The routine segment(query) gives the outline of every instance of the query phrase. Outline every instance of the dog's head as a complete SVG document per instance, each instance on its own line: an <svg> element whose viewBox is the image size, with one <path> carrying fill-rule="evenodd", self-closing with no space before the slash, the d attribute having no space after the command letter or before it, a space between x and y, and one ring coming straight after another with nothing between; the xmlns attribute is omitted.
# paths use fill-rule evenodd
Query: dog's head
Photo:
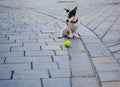
<svg viewBox="0 0 120 87"><path fill-rule="evenodd" d="M69 21L70 22L74 24L75 23L77 23L78 19L76 16L77 9L77 5L75 8L71 10L64 8L67 14L67 18L68 17L66 21L67 26Z"/></svg>
<svg viewBox="0 0 120 87"><path fill-rule="evenodd" d="M72 10L71 10L64 8L66 12L69 19L72 17L75 17L76 16L77 6Z"/></svg>

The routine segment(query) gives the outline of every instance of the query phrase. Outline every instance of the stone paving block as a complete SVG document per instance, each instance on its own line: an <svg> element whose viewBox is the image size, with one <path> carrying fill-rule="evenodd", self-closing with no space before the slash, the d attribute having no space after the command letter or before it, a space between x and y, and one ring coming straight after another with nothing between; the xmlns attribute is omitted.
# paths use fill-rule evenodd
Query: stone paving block
<svg viewBox="0 0 120 87"><path fill-rule="evenodd" d="M12 40L20 39L21 40L29 40L29 36L25 35L27 36L14 35L16 36L12 35L14 36L10 36L9 39Z"/></svg>
<svg viewBox="0 0 120 87"><path fill-rule="evenodd" d="M111 52L115 52L120 50L120 45L116 45L116 46L109 47L109 49Z"/></svg>
<svg viewBox="0 0 120 87"><path fill-rule="evenodd" d="M108 71L116 71L120 70L120 65L117 63L107 63L103 64L96 64L95 66L98 72L100 72L105 71L103 72Z"/></svg>
<svg viewBox="0 0 120 87"><path fill-rule="evenodd" d="M7 44L0 44L0 47L13 47L20 46L21 48L22 44L23 43L11 43Z"/></svg>
<svg viewBox="0 0 120 87"><path fill-rule="evenodd" d="M59 41L57 42L53 41L51 42L47 42L47 45L49 46L53 45L51 46L58 46L63 45L63 42Z"/></svg>
<svg viewBox="0 0 120 87"><path fill-rule="evenodd" d="M70 70L68 69L63 70L65 69L59 69L61 70L50 70L51 78L70 78Z"/></svg>
<svg viewBox="0 0 120 87"><path fill-rule="evenodd" d="M69 62L57 62L57 64L60 70L61 69L70 69L70 65Z"/></svg>
<svg viewBox="0 0 120 87"><path fill-rule="evenodd" d="M98 74L100 78L101 81L120 81L120 71L112 71L110 72L99 72Z"/></svg>
<svg viewBox="0 0 120 87"><path fill-rule="evenodd" d="M24 37L28 36L32 36L30 35L35 36L37 35L35 32L31 31L32 32L28 31L26 32L21 32L20 35L22 36L26 36Z"/></svg>
<svg viewBox="0 0 120 87"><path fill-rule="evenodd" d="M35 79L33 80L1 80L0 83L0 87L42 87L41 84L40 79Z"/></svg>
<svg viewBox="0 0 120 87"><path fill-rule="evenodd" d="M50 79L43 79L43 86L46 87L71 87L70 84L70 79L68 78L54 78Z"/></svg>
<svg viewBox="0 0 120 87"><path fill-rule="evenodd" d="M102 56L100 57L104 56L102 57L107 56L111 56L111 54L107 49L102 43L96 43L98 44L93 43L95 44L85 44L92 58L93 57L99 57Z"/></svg>
<svg viewBox="0 0 120 87"><path fill-rule="evenodd" d="M30 36L31 41L33 39L50 39L50 36L42 34L40 37L40 35L38 36Z"/></svg>
<svg viewBox="0 0 120 87"><path fill-rule="evenodd" d="M117 63L117 61L112 57L98 57L96 58L92 58L93 63L96 64L106 64L113 63Z"/></svg>
<svg viewBox="0 0 120 87"><path fill-rule="evenodd" d="M81 77L77 78L72 78L72 87L100 87L96 78L94 77Z"/></svg>
<svg viewBox="0 0 120 87"><path fill-rule="evenodd" d="M25 63L23 64L1 64L0 67L0 71L3 70L30 70L31 68L31 67L30 63Z"/></svg>
<svg viewBox="0 0 120 87"><path fill-rule="evenodd" d="M11 51L16 51L14 52L19 51L40 51L41 50L40 46L35 46L37 45L33 46L29 46L19 47L13 47L12 46Z"/></svg>
<svg viewBox="0 0 120 87"><path fill-rule="evenodd" d="M0 64L3 64L5 60L5 58L0 57Z"/></svg>
<svg viewBox="0 0 120 87"><path fill-rule="evenodd" d="M50 38L48 39L38 39L38 42L48 42L55 41L51 38L50 40Z"/></svg>
<svg viewBox="0 0 120 87"><path fill-rule="evenodd" d="M10 47L0 47L0 52L6 52L10 51Z"/></svg>
<svg viewBox="0 0 120 87"><path fill-rule="evenodd" d="M115 81L117 82L102 82L102 87L119 87L120 85L120 81Z"/></svg>
<svg viewBox="0 0 120 87"><path fill-rule="evenodd" d="M64 39L60 39L56 38L54 39L57 43L57 41L61 41L64 42L66 40ZM57 35L56 37L58 37Z"/></svg>
<svg viewBox="0 0 120 87"><path fill-rule="evenodd" d="M54 46L41 46L42 50L61 50L61 47L60 46L56 46L52 45Z"/></svg>
<svg viewBox="0 0 120 87"><path fill-rule="evenodd" d="M96 35L84 26L80 26L80 29L78 29L78 32L82 38L99 38L97 37L96 36Z"/></svg>
<svg viewBox="0 0 120 87"><path fill-rule="evenodd" d="M11 71L5 70L1 70L0 73L0 80L12 79L11 78Z"/></svg>
<svg viewBox="0 0 120 87"><path fill-rule="evenodd" d="M69 56L53 56L54 63L55 62L59 62L57 63L62 62L64 63L69 62Z"/></svg>
<svg viewBox="0 0 120 87"><path fill-rule="evenodd" d="M105 33L106 33L113 23L114 22L103 22L97 29L96 28L94 32L101 38L103 37ZM109 23L109 24L108 25L108 23Z"/></svg>
<svg viewBox="0 0 120 87"><path fill-rule="evenodd" d="M84 43L88 44L86 43L90 44L88 43L94 43L92 44L97 43L101 43L101 41L97 38L83 38Z"/></svg>
<svg viewBox="0 0 120 87"><path fill-rule="evenodd" d="M111 34L113 33L111 31L110 33L108 32L104 37L102 40L104 42L118 42L119 40L119 36L120 38L119 32Z"/></svg>
<svg viewBox="0 0 120 87"><path fill-rule="evenodd" d="M30 70L28 71L17 71L15 70L14 72L13 79L35 79L39 78L37 79L44 78L49 78L48 73L48 71L47 70L37 71Z"/></svg>
<svg viewBox="0 0 120 87"><path fill-rule="evenodd" d="M42 57L7 57L5 61L5 63L23 63L30 62L28 63L33 62L41 62L39 63L48 62L52 62L51 56L44 56Z"/></svg>
<svg viewBox="0 0 120 87"><path fill-rule="evenodd" d="M113 53L113 54L116 59L120 59L120 53Z"/></svg>
<svg viewBox="0 0 120 87"><path fill-rule="evenodd" d="M26 51L25 54L25 56L54 56L55 55L54 51Z"/></svg>
<svg viewBox="0 0 120 87"><path fill-rule="evenodd" d="M20 42L27 43L36 43L37 41L37 39L21 39L23 40L18 39L17 38L16 43L22 43Z"/></svg>
<svg viewBox="0 0 120 87"><path fill-rule="evenodd" d="M24 56L24 52L0 52L0 57L17 57Z"/></svg>
<svg viewBox="0 0 120 87"><path fill-rule="evenodd" d="M71 49L69 49L69 51L71 54L70 53L71 58L70 63L72 72L72 76L76 77L79 76L94 76L94 72L93 72L90 60L87 53L83 52L80 51L79 44L75 44L75 47ZM74 43L76 42L71 42Z"/></svg>
<svg viewBox="0 0 120 87"><path fill-rule="evenodd" d="M66 50L56 50L55 52L56 56L60 56L58 55L63 56L61 55L65 56L63 55L69 55L68 51Z"/></svg>
<svg viewBox="0 0 120 87"><path fill-rule="evenodd" d="M93 30L103 22L106 18L107 17L100 17L98 18L93 21L88 25L87 26L92 30Z"/></svg>
<svg viewBox="0 0 120 87"><path fill-rule="evenodd" d="M23 43L23 46L27 47L28 45L29 47L32 46L30 47L35 46L39 46L46 45L46 43L45 42L39 43L35 43L37 42L33 43Z"/></svg>
<svg viewBox="0 0 120 87"><path fill-rule="evenodd" d="M4 44L15 43L15 40L0 40L0 44Z"/></svg>
<svg viewBox="0 0 120 87"><path fill-rule="evenodd" d="M0 38L4 38L6 36L4 34L0 34Z"/></svg>
<svg viewBox="0 0 120 87"><path fill-rule="evenodd" d="M35 62L37 63L33 63L33 70L53 70L53 69L57 70L58 68L58 67L56 63L41 63Z"/></svg>

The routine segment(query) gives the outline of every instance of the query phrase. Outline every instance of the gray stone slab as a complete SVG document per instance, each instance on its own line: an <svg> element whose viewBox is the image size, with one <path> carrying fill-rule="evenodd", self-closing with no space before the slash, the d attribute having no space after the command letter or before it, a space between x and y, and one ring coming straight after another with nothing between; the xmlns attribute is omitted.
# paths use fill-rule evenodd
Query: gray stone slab
<svg viewBox="0 0 120 87"><path fill-rule="evenodd" d="M44 56L46 57L42 56L44 57L7 57L5 63L23 63L30 62L28 63L33 62L41 62L39 63L48 62L52 62L51 56Z"/></svg>
<svg viewBox="0 0 120 87"><path fill-rule="evenodd" d="M37 71L30 70L26 71L21 71L15 70L14 72L13 79L35 79L40 78L38 79L43 78L49 78L48 73L48 71L47 70Z"/></svg>
<svg viewBox="0 0 120 87"><path fill-rule="evenodd" d="M15 40L0 40L0 44L4 44L15 43Z"/></svg>
<svg viewBox="0 0 120 87"><path fill-rule="evenodd" d="M111 52L115 52L120 50L120 45L116 45L116 46L109 47L109 49Z"/></svg>
<svg viewBox="0 0 120 87"><path fill-rule="evenodd" d="M6 52L10 51L10 47L0 47L0 52Z"/></svg>
<svg viewBox="0 0 120 87"><path fill-rule="evenodd" d="M71 40L71 41L74 45L72 49L69 49L70 57L71 57L70 62L72 72L72 76L74 77L81 76L94 76L94 72L93 72L90 60L88 56L87 52L85 52L81 51L80 44L78 43L81 43L80 40L75 41L77 40L73 41L75 40ZM85 49L84 46L83 48Z"/></svg>
<svg viewBox="0 0 120 87"><path fill-rule="evenodd" d="M102 87L119 87L120 85L120 81L115 81L117 82L102 82Z"/></svg>
<svg viewBox="0 0 120 87"><path fill-rule="evenodd" d="M16 43L22 43L20 42L27 43L33 43L37 42L37 39L32 39L26 40L22 39L24 40L18 40L17 38Z"/></svg>
<svg viewBox="0 0 120 87"><path fill-rule="evenodd" d="M54 56L55 55L54 51L26 51L25 54L25 56Z"/></svg>
<svg viewBox="0 0 120 87"><path fill-rule="evenodd" d="M0 64L4 63L5 59L6 58L0 58Z"/></svg>
<svg viewBox="0 0 120 87"><path fill-rule="evenodd" d="M41 46L42 50L61 50L61 47L59 46L53 46L55 45L51 46L47 45L49 46Z"/></svg>
<svg viewBox="0 0 120 87"><path fill-rule="evenodd" d="M116 32L108 32L102 40L104 42L118 42L119 40L119 36L120 38L119 32L114 33Z"/></svg>
<svg viewBox="0 0 120 87"><path fill-rule="evenodd" d="M56 50L55 52L56 56L62 56L69 55L68 51L66 50Z"/></svg>
<svg viewBox="0 0 120 87"><path fill-rule="evenodd" d="M98 82L95 77L81 77L79 78L72 78L72 87L100 87L98 83Z"/></svg>
<svg viewBox="0 0 120 87"><path fill-rule="evenodd" d="M93 44L85 44L92 58L93 57L98 57L102 56L100 57L104 56L102 57L107 56L111 56L111 54L107 49L102 43L96 43L98 44L95 43Z"/></svg>
<svg viewBox="0 0 120 87"><path fill-rule="evenodd" d="M99 72L98 74L100 78L101 81L120 81L120 71L112 71L110 72Z"/></svg>
<svg viewBox="0 0 120 87"><path fill-rule="evenodd" d="M70 78L70 70L68 69L63 70L65 69L63 69L59 69L61 70L50 70L51 77L54 78Z"/></svg>
<svg viewBox="0 0 120 87"><path fill-rule="evenodd" d="M57 64L60 70L61 69L70 69L70 65L69 62L57 62Z"/></svg>
<svg viewBox="0 0 120 87"><path fill-rule="evenodd" d="M3 70L30 70L31 68L31 67L30 63L25 63L23 64L1 64L0 67L0 71Z"/></svg>
<svg viewBox="0 0 120 87"><path fill-rule="evenodd" d="M41 50L40 46L35 46L37 45L33 46L29 46L19 47L13 47L12 46L11 51L27 51L25 50L30 51L34 51Z"/></svg>
<svg viewBox="0 0 120 87"><path fill-rule="evenodd" d="M26 46L31 47L29 46L33 47L31 46L37 46L46 45L46 43L44 42L40 42L42 43L23 43L23 46L28 47Z"/></svg>
<svg viewBox="0 0 120 87"><path fill-rule="evenodd" d="M120 53L113 53L114 57L117 59L119 59L120 57Z"/></svg>
<svg viewBox="0 0 120 87"><path fill-rule="evenodd" d="M57 46L65 44L61 41L56 41L58 42L52 41L51 42L47 42L48 47L49 46L53 45L51 46Z"/></svg>
<svg viewBox="0 0 120 87"><path fill-rule="evenodd" d="M12 79L11 78L11 71L9 70L1 70L0 73L0 80Z"/></svg>
<svg viewBox="0 0 120 87"><path fill-rule="evenodd" d="M105 71L103 72L108 71L116 71L120 70L120 65L117 63L106 63L104 64L96 64L95 66L98 72Z"/></svg>
<svg viewBox="0 0 120 87"><path fill-rule="evenodd" d="M53 69L57 70L58 68L58 67L56 63L41 63L35 62L37 63L33 63L33 70L53 70Z"/></svg>
<svg viewBox="0 0 120 87"><path fill-rule="evenodd" d="M68 78L53 78L51 79L43 79L43 83L44 87L70 87L70 79Z"/></svg>
<svg viewBox="0 0 120 87"><path fill-rule="evenodd" d="M52 38L50 39L38 39L38 42L49 42L54 41Z"/></svg>
<svg viewBox="0 0 120 87"><path fill-rule="evenodd" d="M24 52L1 52L0 55L0 57L20 57L24 56Z"/></svg>
<svg viewBox="0 0 120 87"><path fill-rule="evenodd" d="M26 35L26 36L17 35L13 36L15 35L9 37L10 40L16 40L17 39L22 40L29 40L29 36Z"/></svg>
<svg viewBox="0 0 120 87"><path fill-rule="evenodd" d="M110 27L111 27L112 22L110 22L111 24L107 25L109 24L105 24L108 22L105 22L96 29L95 30L94 32L101 38L103 37L106 32L107 32Z"/></svg>
<svg viewBox="0 0 120 87"><path fill-rule="evenodd" d="M42 87L39 79L36 79L32 80L1 80L0 83L0 87Z"/></svg>
<svg viewBox="0 0 120 87"><path fill-rule="evenodd" d="M101 43L101 41L97 38L82 38L85 44L86 43L94 43L92 44L97 43Z"/></svg>
<svg viewBox="0 0 120 87"><path fill-rule="evenodd" d="M98 57L96 58L92 58L92 60L94 64L94 65L99 64L104 64L117 63L117 61L112 57Z"/></svg>
<svg viewBox="0 0 120 87"><path fill-rule="evenodd" d="M57 63L62 62L64 63L69 62L69 56L53 56L54 62L59 62Z"/></svg>
<svg viewBox="0 0 120 87"><path fill-rule="evenodd" d="M22 43L10 43L8 44L0 44L0 47L13 47L18 46L22 47Z"/></svg>

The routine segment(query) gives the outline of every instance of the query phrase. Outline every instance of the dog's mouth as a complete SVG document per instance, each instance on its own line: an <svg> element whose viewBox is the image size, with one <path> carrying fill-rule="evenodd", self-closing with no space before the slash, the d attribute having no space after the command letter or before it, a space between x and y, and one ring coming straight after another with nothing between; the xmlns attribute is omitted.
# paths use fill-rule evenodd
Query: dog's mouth
<svg viewBox="0 0 120 87"><path fill-rule="evenodd" d="M75 21L72 21L70 22L74 24L78 22L78 17Z"/></svg>

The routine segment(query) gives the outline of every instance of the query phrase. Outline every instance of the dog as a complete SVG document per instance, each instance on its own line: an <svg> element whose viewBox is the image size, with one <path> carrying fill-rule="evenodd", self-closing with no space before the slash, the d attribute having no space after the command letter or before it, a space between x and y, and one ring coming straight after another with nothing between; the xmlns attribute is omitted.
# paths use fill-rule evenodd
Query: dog
<svg viewBox="0 0 120 87"><path fill-rule="evenodd" d="M75 37L79 38L79 36L77 32L78 25L77 27L78 17L76 15L77 9L77 5L73 10L69 11L71 10L64 8L67 14L66 26L62 29L61 29L59 37L58 36L59 39L63 37L71 38Z"/></svg>

